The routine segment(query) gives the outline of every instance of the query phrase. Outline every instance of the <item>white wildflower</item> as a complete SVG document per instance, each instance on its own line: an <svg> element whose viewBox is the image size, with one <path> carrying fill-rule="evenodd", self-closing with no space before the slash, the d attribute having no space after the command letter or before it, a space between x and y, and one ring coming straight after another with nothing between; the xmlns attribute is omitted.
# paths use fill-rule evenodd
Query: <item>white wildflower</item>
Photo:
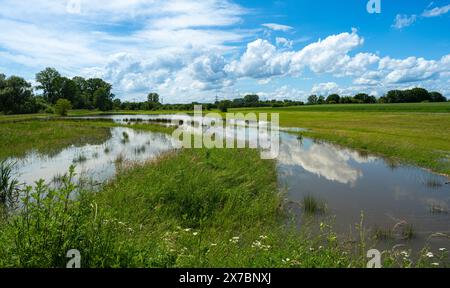
<svg viewBox="0 0 450 288"><path fill-rule="evenodd" d="M403 250L400 254L405 258L408 258L409 256L408 252L404 251Z"/></svg>
<svg viewBox="0 0 450 288"><path fill-rule="evenodd" d="M240 238L238 237L233 237L228 241L235 244L238 243Z"/></svg>
<svg viewBox="0 0 450 288"><path fill-rule="evenodd" d="M432 258L434 257L434 254L432 252L428 252L426 255L427 257Z"/></svg>

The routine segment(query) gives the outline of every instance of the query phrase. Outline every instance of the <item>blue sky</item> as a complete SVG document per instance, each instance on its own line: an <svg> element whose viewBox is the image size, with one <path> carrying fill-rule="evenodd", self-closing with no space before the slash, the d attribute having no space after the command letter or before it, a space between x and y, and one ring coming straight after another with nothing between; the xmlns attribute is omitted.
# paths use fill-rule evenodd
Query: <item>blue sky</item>
<svg viewBox="0 0 450 288"><path fill-rule="evenodd" d="M102 77L113 84L115 95L124 100L143 100L149 91L159 92L167 102L213 101L216 95L223 99L231 99L247 93L257 93L264 98L305 100L309 94L327 95L333 93L348 95L364 92L379 96L391 89L418 87L437 90L450 98L450 0L381 0L381 13L369 14L366 8L368 0L287 0L240 1L222 0L96 0L32 0L28 1L0 0L0 73L20 75L33 82L35 73L48 66L57 68L66 76Z"/></svg>

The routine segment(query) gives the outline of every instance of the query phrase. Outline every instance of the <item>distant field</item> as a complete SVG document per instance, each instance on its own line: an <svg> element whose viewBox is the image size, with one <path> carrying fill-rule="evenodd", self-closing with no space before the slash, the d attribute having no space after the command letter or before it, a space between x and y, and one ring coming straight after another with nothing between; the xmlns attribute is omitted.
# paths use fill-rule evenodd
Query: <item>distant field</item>
<svg viewBox="0 0 450 288"><path fill-rule="evenodd" d="M443 103L411 103L389 104L347 104L325 105L309 105L280 108L252 108L232 109L232 111L239 110L253 110L255 109L260 110L283 111L317 111L340 112L351 112L355 111L368 112L413 112L436 113L450 113L450 102L445 102Z"/></svg>

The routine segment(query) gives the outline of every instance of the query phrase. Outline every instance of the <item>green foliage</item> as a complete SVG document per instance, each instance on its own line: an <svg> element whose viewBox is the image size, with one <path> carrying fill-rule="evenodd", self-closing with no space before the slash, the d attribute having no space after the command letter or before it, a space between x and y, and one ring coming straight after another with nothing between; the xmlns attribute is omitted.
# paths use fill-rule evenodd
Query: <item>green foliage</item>
<svg viewBox="0 0 450 288"><path fill-rule="evenodd" d="M358 103L371 104L376 103L377 101L377 99L373 96L368 96L370 95L363 93L359 93L361 94L358 94L353 97Z"/></svg>
<svg viewBox="0 0 450 288"><path fill-rule="evenodd" d="M14 163L8 162L5 159L0 162L0 209L14 209L17 203L17 199L19 190L20 190L20 186L18 180L13 177L13 171Z"/></svg>
<svg viewBox="0 0 450 288"><path fill-rule="evenodd" d="M318 104L318 99L317 95L312 95L308 97L308 103L309 105L313 105Z"/></svg>
<svg viewBox="0 0 450 288"><path fill-rule="evenodd" d="M336 104L340 102L340 96L337 94L332 94L327 97L326 102L329 104Z"/></svg>
<svg viewBox="0 0 450 288"><path fill-rule="evenodd" d="M324 96L319 96L318 99L317 104L325 104L326 102Z"/></svg>
<svg viewBox="0 0 450 288"><path fill-rule="evenodd" d="M52 103L52 104L56 103L57 99L57 92L59 89L58 85L59 83L59 79L61 76L59 72L56 69L52 68L47 68L42 71L36 74L36 80L40 85L36 88L42 90L43 90L43 95L47 102Z"/></svg>
<svg viewBox="0 0 450 288"><path fill-rule="evenodd" d="M155 93L149 93L147 97L147 100L149 103L158 104L160 103L160 98L159 94Z"/></svg>
<svg viewBox="0 0 450 288"><path fill-rule="evenodd" d="M414 89L402 90L392 90L388 92L385 96L380 98L380 102L385 103L412 103L427 102L425 101L432 102L445 102L446 98L441 94L437 92L429 92L425 89L421 88L412 88Z"/></svg>
<svg viewBox="0 0 450 288"><path fill-rule="evenodd" d="M224 113L228 112L228 109L232 107L232 105L231 101L227 100L226 100L219 102L218 105L217 104L219 110Z"/></svg>
<svg viewBox="0 0 450 288"><path fill-rule="evenodd" d="M113 267L120 264L121 246L125 244L115 240L123 232L128 230L115 219L108 217L107 213L100 209L90 195L78 190L77 186L73 184L74 167L71 167L69 173L61 178L60 188L52 188L46 185L42 181L38 181L35 188L28 187L22 191L24 195L21 200L23 207L19 212L8 219L6 225L0 228L2 233L0 267L65 267L67 261L66 254L68 250L77 248L83 255L82 262L84 267ZM72 200L77 192L77 200Z"/></svg>
<svg viewBox="0 0 450 288"><path fill-rule="evenodd" d="M254 94L250 94L252 95L246 95L243 100L244 100L244 103L245 107L253 107L258 106L260 99L259 101L259 96Z"/></svg>
<svg viewBox="0 0 450 288"><path fill-rule="evenodd" d="M67 116L68 111L73 108L70 101L66 99L58 99L55 106L55 111L58 115L63 116Z"/></svg>
<svg viewBox="0 0 450 288"><path fill-rule="evenodd" d="M304 196L301 203L303 210L306 214L314 215L315 214L321 214L325 213L326 209L326 203L321 200L317 198L312 195L308 195Z"/></svg>
<svg viewBox="0 0 450 288"><path fill-rule="evenodd" d="M112 100L112 96L111 94L106 87L100 87L95 91L93 96L94 102L94 106L101 110L101 111L105 111L112 110L113 105Z"/></svg>
<svg viewBox="0 0 450 288"><path fill-rule="evenodd" d="M86 191L74 184L74 167L62 177L58 187L52 188L39 181L34 188L28 187L22 191L23 209L12 215L0 227L0 267L65 267L67 261L66 254L68 250L77 249L81 254L82 267L266 267L277 268L286 267L364 267L366 263L364 238L358 243L347 241L338 241L338 237L327 223L303 224L301 232L287 222L282 208L283 198L277 191L275 162L260 159L258 151L247 149L190 149L167 155L154 162L125 171L100 191L95 193ZM424 250L417 262L401 260L397 251L384 251L383 258L385 267L431 267L429 252ZM432 261L445 265L447 257L443 252ZM361 255L352 251L363 251Z"/></svg>
<svg viewBox="0 0 450 288"><path fill-rule="evenodd" d="M353 96L341 96L334 94L329 95L326 99L322 96L317 97L316 95L312 95L308 97L308 104L312 105L319 104L348 104L357 103L364 104L385 103L409 103L432 102L445 102L448 100L441 93L437 92L429 92L425 89L421 88L414 88L409 90L393 90L389 91L386 95L377 100L376 96L371 96L365 93L360 93Z"/></svg>
<svg viewBox="0 0 450 288"><path fill-rule="evenodd" d="M17 114L21 113L23 114L34 113L38 111L35 99L34 98L31 84L26 81L22 78L16 76L12 76L8 78L4 75L0 73L0 110L7 114Z"/></svg>
<svg viewBox="0 0 450 288"><path fill-rule="evenodd" d="M36 81L41 84L37 88L43 91L43 97L48 103L55 104L60 99L66 99L70 101L75 109L92 109L97 108L103 111L111 110L113 107L112 100L115 96L111 93L112 85L99 78L84 79L84 78L78 76L71 79L61 76L57 70L53 68L46 68L46 69L36 74Z"/></svg>

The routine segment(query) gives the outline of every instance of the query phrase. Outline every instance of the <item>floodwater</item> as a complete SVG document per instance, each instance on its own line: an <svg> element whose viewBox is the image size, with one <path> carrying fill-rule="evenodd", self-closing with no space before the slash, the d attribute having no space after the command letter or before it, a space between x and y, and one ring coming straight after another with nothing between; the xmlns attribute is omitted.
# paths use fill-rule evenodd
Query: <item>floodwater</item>
<svg viewBox="0 0 450 288"><path fill-rule="evenodd" d="M388 242L392 244L402 243L414 247L422 247L426 244L436 247L445 247L450 250L450 240L431 236L436 233L450 234L450 186L447 178L413 166L397 164L378 157L343 148L330 144L305 138L299 138L294 134L280 132L280 151L277 161L280 187L286 191L286 196L291 203L300 203L305 196L311 195L325 204L327 208L324 216L334 215L333 219L336 230L343 234L355 229L355 224L361 222L361 213L364 212L364 226L374 229L376 227L386 230L392 230L399 222L413 226L414 238L407 240L403 238L398 228ZM11 159L18 162L16 169L20 180L30 184L41 178L48 182L67 171L70 165L76 164L78 174L100 183L112 178L116 174L117 163L125 161L142 162L156 157L162 153L173 149L174 143L170 135L148 132L142 132L127 128L117 128L111 129L112 137L102 145L86 145L82 147L69 147L54 156L39 155L33 152L20 159ZM84 117L86 119L106 118L124 124L174 118L188 122L190 116L148 115L113 115L105 116ZM255 127L239 127L235 129L245 129L247 137L253 137L258 134ZM293 208L294 213L301 214L301 209ZM200 124L199 129L209 129ZM171 125L166 121L165 125Z"/></svg>
<svg viewBox="0 0 450 288"><path fill-rule="evenodd" d="M93 145L89 144L79 147L71 146L66 148L54 155L50 156L37 153L33 151L22 158L14 159L10 160L16 163L15 168L19 181L28 185L33 185L37 180L44 179L48 184L58 180L58 178L68 172L71 165L75 165L76 169L77 179L83 179L93 183L101 183L113 177L116 173L118 166L128 162L141 163L155 158L161 154L172 149L172 145L171 136L166 134L141 132L130 128L122 127L116 127L111 129L111 136L109 140L99 145Z"/></svg>

